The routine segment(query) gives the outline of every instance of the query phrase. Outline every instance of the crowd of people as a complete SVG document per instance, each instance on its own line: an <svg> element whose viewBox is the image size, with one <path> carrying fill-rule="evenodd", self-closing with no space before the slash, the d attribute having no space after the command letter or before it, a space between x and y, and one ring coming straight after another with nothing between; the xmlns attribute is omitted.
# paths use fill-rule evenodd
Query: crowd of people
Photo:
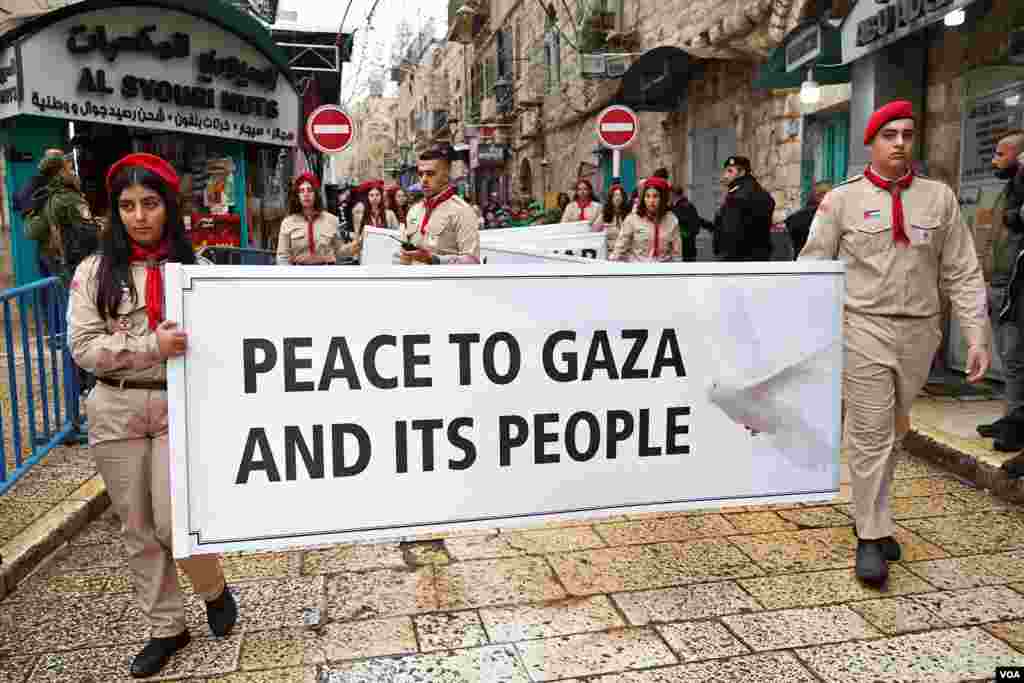
<svg viewBox="0 0 1024 683"><path fill-rule="evenodd" d="M97 222L78 191L65 157L57 149L46 154L39 179L20 198L26 218L41 217L50 229L34 228L49 265L69 279L69 337L73 360L98 381L85 400L91 450L120 520L137 599L152 628L151 638L129 666L133 677L154 676L190 639L172 555L166 361L188 351L188 332L163 316L163 265L197 263L179 208L179 176L167 161L149 154L130 154L109 169L106 186L112 208L110 218ZM990 363L991 333L983 279L972 236L961 219L956 195L947 184L915 174L911 162L916 120L909 102L895 102L874 113L863 136L872 158L865 172L833 188L817 186L810 206L789 221L800 259L844 260L848 269L844 318L843 440L850 466L857 545L856 578L872 587L885 584L889 562L900 559L889 500L896 454L909 428L910 405L924 384L940 338L941 297L948 297L968 344L969 381L984 378ZM281 222L276 263L291 265L334 264L359 254L361 235L367 225L397 230L396 265L480 264L481 213L456 193L450 182L451 148L436 148L421 155L417 165L424 198L412 204L404 191L373 180L357 188L359 201L346 202L343 217L326 211L317 177L301 174L289 191L290 215ZM605 203L598 202L588 181L580 180L561 214L562 221L584 221L605 234L612 259L639 262L695 260L694 233L704 227L714 232L718 257L729 262L766 259L774 202L752 174L749 159L728 158L721 178L728 187L714 220L703 220L662 168L641 182L632 198L621 183L611 185ZM998 350L1005 361L1009 399L1006 418L978 430L1007 447L1024 448L1024 307L1019 306L1024 204L1024 130L1002 139L993 166L1007 182L1000 213L1013 239L1001 262ZM219 637L231 633L239 612L217 557L198 556L179 563L204 604L210 630ZM1024 475L1024 458L1018 455L1008 471ZM76 242L69 234L80 229L87 235ZM346 240L344 223L353 227Z"/></svg>

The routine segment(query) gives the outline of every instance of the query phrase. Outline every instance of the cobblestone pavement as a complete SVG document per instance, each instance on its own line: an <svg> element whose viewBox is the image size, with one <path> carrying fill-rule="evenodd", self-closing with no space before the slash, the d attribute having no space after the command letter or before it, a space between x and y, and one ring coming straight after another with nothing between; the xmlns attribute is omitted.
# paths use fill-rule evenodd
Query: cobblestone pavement
<svg viewBox="0 0 1024 683"><path fill-rule="evenodd" d="M909 456L900 462L893 494L905 560L893 566L889 589L881 593L860 587L852 575L855 547L846 485L834 505L720 509L682 514L634 516L547 526L517 532L458 534L406 544L348 545L271 554L225 556L225 567L242 609L239 627L227 640L210 639L199 599L187 593L194 642L175 658L159 679L242 682L429 683L563 681L605 683L956 681L992 680L996 666L1024 664L1024 508L1005 504ZM146 625L134 604L115 518L109 511L57 552L0 604L0 683L110 681L124 679L130 659L147 637Z"/></svg>

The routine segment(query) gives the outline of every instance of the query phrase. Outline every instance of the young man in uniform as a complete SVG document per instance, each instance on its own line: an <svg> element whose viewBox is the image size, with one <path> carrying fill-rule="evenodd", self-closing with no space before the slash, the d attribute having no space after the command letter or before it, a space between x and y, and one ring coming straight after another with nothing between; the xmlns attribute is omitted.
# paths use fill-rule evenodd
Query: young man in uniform
<svg viewBox="0 0 1024 683"><path fill-rule="evenodd" d="M848 264L844 324L844 387L845 415L843 447L848 456L857 535L856 578L871 586L883 586L888 576L888 562L899 560L900 547L893 537L894 525L889 500L896 455L910 426L910 406L926 382L933 358L941 339L941 293L948 296L968 344L968 382L978 382L989 369L991 337L985 287L972 236L961 219L958 202L949 185L914 174L911 164L915 125L911 103L898 100L878 109L868 121L863 143L871 149L871 162L864 173L834 188L820 204L800 259L842 259Z"/></svg>
<svg viewBox="0 0 1024 683"><path fill-rule="evenodd" d="M480 260L479 218L474 209L457 194L449 182L451 148L434 148L423 153L418 160L418 172L425 199L410 208L406 224L400 228L401 239L416 246L415 250L398 249L392 261L403 265L418 264L479 264Z"/></svg>

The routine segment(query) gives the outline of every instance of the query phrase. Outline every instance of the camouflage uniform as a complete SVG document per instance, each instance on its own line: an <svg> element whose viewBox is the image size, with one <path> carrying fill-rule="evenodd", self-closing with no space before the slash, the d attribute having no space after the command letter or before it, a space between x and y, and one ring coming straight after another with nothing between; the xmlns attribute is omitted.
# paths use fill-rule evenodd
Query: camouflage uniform
<svg viewBox="0 0 1024 683"><path fill-rule="evenodd" d="M72 275L80 262L95 250L96 224L86 199L73 182L59 174L50 180L45 189L39 191L48 194L43 210L44 221L32 222L36 229L28 231L26 237L39 243L40 254L46 261L52 273L60 277L65 287L69 284ZM84 231L93 231L89 236Z"/></svg>
<svg viewBox="0 0 1024 683"><path fill-rule="evenodd" d="M68 319L71 352L77 364L104 379L149 384L147 388L112 387L100 381L84 403L88 419L90 450L106 485L112 504L122 523L123 538L140 608L151 624L152 637L178 636L186 628L186 616L172 553L171 496L168 433L168 402L166 388L166 363L159 353L156 333L149 328L145 301L146 263L132 263L131 272L137 296L133 302L126 287L115 318L105 320L96 306L98 256L91 256L81 263L71 284ZM198 595L208 601L218 598L226 584L218 556L202 555L179 561Z"/></svg>
<svg viewBox="0 0 1024 683"><path fill-rule="evenodd" d="M677 219L673 213L667 212L659 224L633 213L624 220L615 245L611 260L621 260L637 262L661 262L682 260L682 240Z"/></svg>
<svg viewBox="0 0 1024 683"><path fill-rule="evenodd" d="M919 175L901 194L909 246L894 245L891 195L859 175L832 190L820 204L799 259L843 259L847 266L844 324L844 448L848 453L856 526L861 539L890 538L894 529L889 497L897 453L909 428L911 404L924 385L942 336L940 294L947 294L969 345L988 346L991 338L984 281L972 237L961 218L958 201L948 185Z"/></svg>
<svg viewBox="0 0 1024 683"><path fill-rule="evenodd" d="M422 224L426 211L425 201L420 201L410 209L406 224L400 228L401 239L427 249L435 255L444 263L480 263L480 250L479 217L473 208L463 199L456 194L435 208L431 214L429 224L425 228Z"/></svg>

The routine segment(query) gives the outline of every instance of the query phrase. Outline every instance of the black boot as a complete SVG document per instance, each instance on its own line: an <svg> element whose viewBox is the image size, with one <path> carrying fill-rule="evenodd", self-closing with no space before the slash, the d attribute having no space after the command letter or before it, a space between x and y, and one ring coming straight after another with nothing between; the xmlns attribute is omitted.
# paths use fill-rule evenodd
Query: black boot
<svg viewBox="0 0 1024 683"><path fill-rule="evenodd" d="M130 669L131 675L136 678L143 678L155 675L165 666L173 655L191 642L190 632L186 630L177 636L162 638L151 638L144 648L133 660Z"/></svg>
<svg viewBox="0 0 1024 683"><path fill-rule="evenodd" d="M1011 452L1024 450L1024 411L1018 408L1005 418L1001 427L995 434L994 449L1001 452Z"/></svg>
<svg viewBox="0 0 1024 683"><path fill-rule="evenodd" d="M855 573L858 580L870 586L878 588L884 585L888 577L888 562L884 553L883 544L878 541L862 541L858 541Z"/></svg>
<svg viewBox="0 0 1024 683"><path fill-rule="evenodd" d="M1024 476L1024 453L1021 453L1002 464L1001 469L1004 470L1009 478L1018 478Z"/></svg>
<svg viewBox="0 0 1024 683"><path fill-rule="evenodd" d="M233 595L226 585L221 595L213 601L206 602L207 620L213 634L218 637L224 637L230 634L237 620L238 614L237 604Z"/></svg>
<svg viewBox="0 0 1024 683"><path fill-rule="evenodd" d="M998 437L1007 421L1007 417L1005 416L989 424L977 425L977 433L984 438L994 438Z"/></svg>
<svg viewBox="0 0 1024 683"><path fill-rule="evenodd" d="M872 539L882 545L883 552L887 561L892 562L898 562L901 558L901 548L898 542L891 536L878 539ZM855 525L854 527L855 535L859 541L861 540Z"/></svg>

